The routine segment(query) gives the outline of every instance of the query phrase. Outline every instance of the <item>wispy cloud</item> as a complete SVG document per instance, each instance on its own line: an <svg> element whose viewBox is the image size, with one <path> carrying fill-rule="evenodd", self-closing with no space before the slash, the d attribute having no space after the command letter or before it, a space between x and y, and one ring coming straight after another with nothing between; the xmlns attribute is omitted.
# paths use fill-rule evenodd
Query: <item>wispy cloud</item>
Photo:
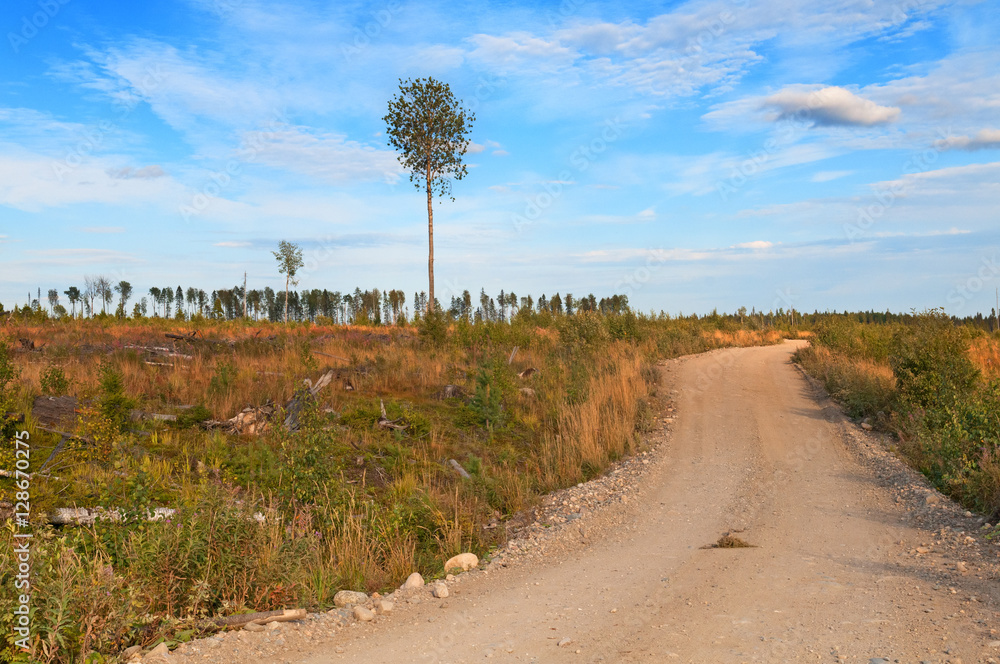
<svg viewBox="0 0 1000 664"><path fill-rule="evenodd" d="M818 183L828 182L851 175L854 171L845 170L840 171L821 171L814 174L810 179L810 181Z"/></svg>
<svg viewBox="0 0 1000 664"><path fill-rule="evenodd" d="M82 232L92 234L121 234L126 232L125 228L121 226L88 226L80 229Z"/></svg>

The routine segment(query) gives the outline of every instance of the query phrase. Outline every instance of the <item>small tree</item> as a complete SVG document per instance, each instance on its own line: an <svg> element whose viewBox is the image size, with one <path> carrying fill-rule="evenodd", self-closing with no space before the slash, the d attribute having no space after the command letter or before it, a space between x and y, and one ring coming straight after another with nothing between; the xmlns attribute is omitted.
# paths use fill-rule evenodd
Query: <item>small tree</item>
<svg viewBox="0 0 1000 664"><path fill-rule="evenodd" d="M298 271L303 265L302 251L298 246L292 243L282 240L279 244L279 250L272 252L279 264L279 274L286 274L285 307L284 320L287 324L288 318L289 285L298 285L298 281L295 277Z"/></svg>
<svg viewBox="0 0 1000 664"><path fill-rule="evenodd" d="M418 189L425 188L427 199L429 249L428 267L429 287L427 305L428 312L435 306L434 279L433 212L433 193L451 197L451 178L461 180L467 173L467 166L461 161L470 143L468 136L475 118L475 114L463 107L461 101L455 98L447 84L429 78L401 81L399 94L388 103L388 114L384 117L390 144L400 152L398 160L410 173L410 179Z"/></svg>
<svg viewBox="0 0 1000 664"><path fill-rule="evenodd" d="M113 288L120 296L120 301L116 315L120 318L126 318L126 307L133 291L133 287L128 281L122 280Z"/></svg>
<svg viewBox="0 0 1000 664"><path fill-rule="evenodd" d="M50 310L55 311L55 306L59 304L59 294L57 289L49 289L47 294L48 300L50 306Z"/></svg>
<svg viewBox="0 0 1000 664"><path fill-rule="evenodd" d="M72 311L72 316L76 317L75 316L75 304L79 301L81 297L81 293L78 287L72 286L63 292L68 298L70 302Z"/></svg>

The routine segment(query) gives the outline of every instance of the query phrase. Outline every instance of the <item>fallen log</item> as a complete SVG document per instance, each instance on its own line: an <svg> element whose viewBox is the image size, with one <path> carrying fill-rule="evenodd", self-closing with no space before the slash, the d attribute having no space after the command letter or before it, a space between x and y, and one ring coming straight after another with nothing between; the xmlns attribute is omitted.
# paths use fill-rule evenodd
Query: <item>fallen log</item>
<svg viewBox="0 0 1000 664"><path fill-rule="evenodd" d="M227 628L240 628L248 624L253 623L262 625L273 622L287 622L303 620L307 617L307 609L281 610L234 615L209 619L205 622L210 625Z"/></svg>
<svg viewBox="0 0 1000 664"><path fill-rule="evenodd" d="M310 352L340 360L347 362L351 361L347 358L336 355L314 350Z"/></svg>
<svg viewBox="0 0 1000 664"><path fill-rule="evenodd" d="M123 517L119 509L89 508L63 508L54 508L47 516L49 523L53 525L91 525L98 520L122 521ZM147 513L146 521L157 521L171 516L176 513L176 509L159 507Z"/></svg>
<svg viewBox="0 0 1000 664"><path fill-rule="evenodd" d="M463 479L471 479L470 474L454 459L450 459L448 463Z"/></svg>

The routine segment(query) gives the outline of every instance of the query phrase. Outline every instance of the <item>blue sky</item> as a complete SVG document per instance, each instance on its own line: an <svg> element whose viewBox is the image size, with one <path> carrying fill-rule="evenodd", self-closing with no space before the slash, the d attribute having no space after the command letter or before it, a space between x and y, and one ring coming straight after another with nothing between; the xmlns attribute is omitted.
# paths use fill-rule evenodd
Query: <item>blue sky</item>
<svg viewBox="0 0 1000 664"><path fill-rule="evenodd" d="M29 290L83 286L84 274L129 280L141 294L151 286L232 287L247 273L250 288L284 285L271 253L281 238L301 244L307 257L299 288L426 290L426 207L386 143L382 119L400 78L431 76L445 81L477 114L467 176L435 210L436 289L442 303L463 289L526 293L627 294L638 309L687 313L750 308L910 310L942 306L955 315L990 311L1000 279L1000 16L994 2L719 0L667 3L460 3L456 2L292 3L220 0L125 3L69 0L11 1L0 10L4 37L0 46L0 303L23 303Z"/></svg>

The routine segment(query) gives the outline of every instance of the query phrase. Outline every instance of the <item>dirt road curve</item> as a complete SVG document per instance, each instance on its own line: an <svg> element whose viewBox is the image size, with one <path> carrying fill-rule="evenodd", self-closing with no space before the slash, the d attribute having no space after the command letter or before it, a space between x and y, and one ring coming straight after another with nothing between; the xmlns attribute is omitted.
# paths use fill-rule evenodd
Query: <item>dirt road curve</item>
<svg viewBox="0 0 1000 664"><path fill-rule="evenodd" d="M936 584L926 565L905 553L927 541L929 532L916 529L895 497L855 455L845 441L837 409L817 398L814 388L789 361L796 343L722 351L684 359L663 372L666 389L675 389L678 418L670 439L659 448L639 494L600 535L535 565L521 565L468 578L442 609L440 600L425 599L421 607L401 606L392 617L345 631L294 658L312 664L335 662L762 662L813 661L984 662L1000 656L989 630L997 622L992 598L968 598L988 583L951 589ZM730 530L757 548L702 549Z"/></svg>

